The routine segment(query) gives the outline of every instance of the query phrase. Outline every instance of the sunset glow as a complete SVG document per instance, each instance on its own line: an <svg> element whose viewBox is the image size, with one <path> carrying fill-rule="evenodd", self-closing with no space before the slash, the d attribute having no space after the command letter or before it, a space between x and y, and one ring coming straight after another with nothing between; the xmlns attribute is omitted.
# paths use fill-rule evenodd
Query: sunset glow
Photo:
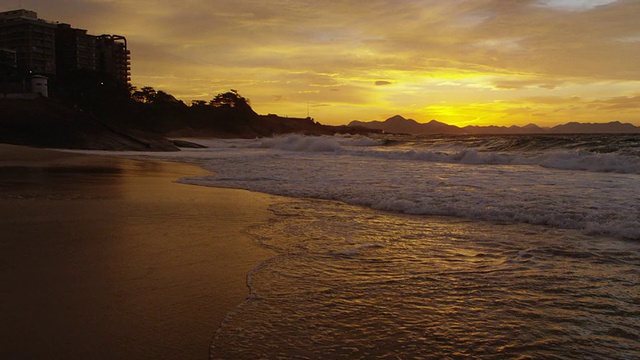
<svg viewBox="0 0 640 360"><path fill-rule="evenodd" d="M132 56L132 84L139 87L148 86L165 91L188 103L195 99L209 100L221 92L236 89L250 100L255 111L261 114L275 113L283 116L304 117L308 113L322 124L345 124L352 120L382 120L397 113L424 123L433 119L454 125L524 125L531 123L547 126L573 121L586 122L622 121L640 125L640 27L637 20L640 10L640 2L635 0L457 0L451 1L377 0L338 2L296 1L166 0L69 0L65 1L23 0L20 6L38 12L39 18L69 23L92 34L113 33L127 36ZM18 0L3 2L0 11L19 8Z"/></svg>

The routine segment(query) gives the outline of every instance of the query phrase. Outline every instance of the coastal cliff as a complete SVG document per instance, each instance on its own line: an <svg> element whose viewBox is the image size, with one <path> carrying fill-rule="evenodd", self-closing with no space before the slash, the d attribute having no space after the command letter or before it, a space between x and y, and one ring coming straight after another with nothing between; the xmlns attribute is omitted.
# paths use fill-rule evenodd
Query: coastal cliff
<svg viewBox="0 0 640 360"><path fill-rule="evenodd" d="M126 99L111 99L79 105L55 99L38 98L32 100L10 99L0 99L0 142L9 144L56 148L106 150L167 151L178 151L184 144L170 140L171 138L188 137L249 138L274 136L279 134L296 133L311 135L332 135L338 133L370 133L379 131L352 127L322 125L309 118L287 118L274 115L259 115L249 107L239 107L196 105L188 106L179 101L159 101L152 103L142 103Z"/></svg>
<svg viewBox="0 0 640 360"><path fill-rule="evenodd" d="M119 126L117 123L106 121L80 109L66 106L60 103L43 98L31 100L7 99L0 100L0 142L10 144L54 148L105 150L175 151L179 149L170 140L152 133Z"/></svg>

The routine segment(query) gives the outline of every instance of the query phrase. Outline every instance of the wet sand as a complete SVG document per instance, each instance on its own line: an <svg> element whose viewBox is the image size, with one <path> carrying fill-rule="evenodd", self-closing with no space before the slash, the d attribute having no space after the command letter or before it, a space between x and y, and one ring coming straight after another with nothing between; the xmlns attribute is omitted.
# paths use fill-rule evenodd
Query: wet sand
<svg viewBox="0 0 640 360"><path fill-rule="evenodd" d="M198 187L171 182L182 176L202 174L204 170L188 165L98 157L4 145L0 145L0 359L207 359L211 340L223 317L247 296L246 274L258 262L270 256L271 252L256 245L243 231L246 227L268 220L269 196L244 191Z"/></svg>

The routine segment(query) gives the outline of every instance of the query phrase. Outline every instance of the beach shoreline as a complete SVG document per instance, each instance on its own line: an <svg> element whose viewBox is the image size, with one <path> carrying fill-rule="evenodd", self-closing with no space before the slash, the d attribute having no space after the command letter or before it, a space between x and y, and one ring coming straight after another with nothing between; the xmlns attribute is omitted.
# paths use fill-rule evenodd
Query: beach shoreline
<svg viewBox="0 0 640 360"><path fill-rule="evenodd" d="M0 345L3 358L85 358L102 359L125 358L186 359L208 358L211 338L226 315L245 299L249 291L246 284L247 273L260 262L272 256L273 252L258 245L243 230L266 221L272 216L267 208L274 198L268 195L241 190L200 187L174 182L180 177L202 175L208 173L195 165L114 158L0 144L0 270L0 298L2 333Z"/></svg>

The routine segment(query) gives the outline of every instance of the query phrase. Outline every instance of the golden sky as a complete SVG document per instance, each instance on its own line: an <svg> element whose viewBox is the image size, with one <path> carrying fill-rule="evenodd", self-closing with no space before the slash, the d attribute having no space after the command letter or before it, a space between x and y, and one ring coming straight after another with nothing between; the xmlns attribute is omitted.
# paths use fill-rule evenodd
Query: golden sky
<svg viewBox="0 0 640 360"><path fill-rule="evenodd" d="M232 0L7 0L0 8L6 10L22 7L39 12L39 17L86 29L92 34L113 33L126 36L132 53L132 84L139 87L148 86L165 91L188 103L195 99L209 100L220 92L236 89L251 101L253 109L262 114L275 113L285 116L305 117L309 106L310 115L323 124L343 124L353 120L383 120L397 113L424 122L434 119L454 125L524 125L531 123L547 126L573 121L588 122L622 121L640 124L640 0Z"/></svg>

